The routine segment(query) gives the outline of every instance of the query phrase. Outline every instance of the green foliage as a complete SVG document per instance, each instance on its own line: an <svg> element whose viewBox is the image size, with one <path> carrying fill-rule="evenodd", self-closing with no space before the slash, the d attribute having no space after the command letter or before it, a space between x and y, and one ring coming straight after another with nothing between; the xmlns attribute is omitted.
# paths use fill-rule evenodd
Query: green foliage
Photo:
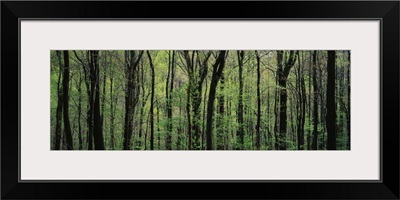
<svg viewBox="0 0 400 200"><path fill-rule="evenodd" d="M297 118L300 112L299 102L304 100L299 98L299 79L304 78L305 89L304 150L308 148L312 140L314 129L314 93L312 67L312 51L299 51L300 61L296 61L294 66L289 75L286 87L282 87L277 84L277 51L258 51L261 58L260 87L261 102L257 101L257 64L254 51L249 50L245 51L243 70L243 110L244 124L238 124L239 88L238 56L236 51L230 50L226 60L226 65L223 72L224 78L223 91L220 87L222 83L218 83L213 111L213 122L212 126L214 149L218 146L226 150L256 150L256 136L257 104L261 106L260 120L261 150L275 150L275 143L279 141L278 132L280 111L279 96L281 91L286 90L288 95L287 110L287 130L285 140L287 150L297 150L299 122ZM187 104L189 99L191 124L197 124L200 128L200 147L205 150L206 142L206 135L205 131L206 123L207 105L212 73L212 67L218 51L214 51L207 63L208 69L207 75L201 87L201 93L197 90L201 67L200 64L207 51L201 51L193 57L193 72L189 77L187 64L184 59L182 51L175 51L175 68L174 72L173 87L170 100L166 97L167 83L170 64L168 50L151 50L151 54L155 68L154 102L150 102L151 84L151 75L148 56L144 56L140 61L139 67L137 72L140 78L142 71L145 76L134 81L140 90L133 114L133 128L131 149L136 150L150 150L150 118L154 119L154 144L155 150L165 150L167 132L170 121L167 115L167 105L171 103L172 111L172 149L187 150L189 141L188 135L189 127ZM127 82L125 52L119 51L100 51L99 63L101 68L99 73L101 114L103 118L102 129L105 145L108 150L114 149L118 150L123 149L125 118L125 102ZM83 149L87 149L89 98L90 84L87 73L90 69L87 51L70 51L70 60L69 109L74 145L78 147L79 137L78 128L80 123ZM336 51L336 101L337 149L342 150L348 150L349 135L347 113L349 98L348 88L350 83L348 72L350 65L347 51ZM326 88L327 74L326 69L327 55L326 51L317 51L317 61L316 66L318 85L320 91L317 95L318 103L318 150L326 149L327 134L325 125L326 105ZM51 135L52 148L56 138L54 137L57 105L58 101L57 90L60 73L59 59L55 51L51 51L50 85ZM196 119L193 112L193 97L200 97L199 115ZM244 130L244 145L240 144L238 134L241 125ZM219 110L219 97L224 98L222 114ZM151 103L155 106L153 116L149 115ZM115 116L113 122L110 116ZM138 136L141 129L142 136ZM190 56L194 51L189 51ZM188 91L190 95L188 100Z"/></svg>

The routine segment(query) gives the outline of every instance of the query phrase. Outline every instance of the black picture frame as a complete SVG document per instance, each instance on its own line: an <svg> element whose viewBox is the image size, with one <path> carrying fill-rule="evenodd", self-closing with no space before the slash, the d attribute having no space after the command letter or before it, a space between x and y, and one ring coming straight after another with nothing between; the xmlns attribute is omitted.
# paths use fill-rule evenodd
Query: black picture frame
<svg viewBox="0 0 400 200"><path fill-rule="evenodd" d="M133 1L88 1L84 2L74 1L1 1L1 10L1 132L1 199L121 199L125 198L150 199L195 199L211 198L244 199L262 198L275 199L399 199L399 5L398 1L257 1L252 2L226 1L213 2L209 1L198 2L180 1L149 1L145 2ZM333 19L337 20L360 19L381 19L381 147L381 181L338 181L334 182L318 181L143 181L139 182L125 181L70 181L48 182L19 182L19 152L20 110L19 33L20 19L170 19L193 20L234 19L239 20L266 19ZM155 192L147 193L149 187Z"/></svg>

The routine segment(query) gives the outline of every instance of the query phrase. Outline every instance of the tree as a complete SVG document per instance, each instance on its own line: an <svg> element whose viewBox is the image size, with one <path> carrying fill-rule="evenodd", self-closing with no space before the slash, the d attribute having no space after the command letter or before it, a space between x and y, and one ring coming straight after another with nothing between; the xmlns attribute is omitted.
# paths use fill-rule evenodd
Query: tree
<svg viewBox="0 0 400 200"><path fill-rule="evenodd" d="M244 129L243 110L243 89L244 85L243 80L243 72L244 52L243 50L241 51L237 51L238 62L239 76L239 86L238 105L238 115L237 119L238 123L238 127L237 136L238 136L240 141L239 142L240 149L243 149L244 147Z"/></svg>
<svg viewBox="0 0 400 200"><path fill-rule="evenodd" d="M193 120L192 130L194 131L194 140L193 149L198 150L200 149L200 107L201 103L202 95L203 84L207 76L208 68L208 61L211 55L211 51L205 52L204 53L204 54L199 55L199 51L196 51L197 55L197 69L194 69L197 71L197 75L194 75L195 83L196 84L191 85L193 89L193 92L191 92L192 106L193 114L193 118L196 120Z"/></svg>
<svg viewBox="0 0 400 200"><path fill-rule="evenodd" d="M223 70L225 66L225 57L227 53L227 51L222 50L224 51L219 51L219 54L213 66L212 78L211 81L210 86L208 103L207 110L207 124L206 128L207 138L207 150L211 150L213 149L212 138L212 127L213 115L214 105L216 90L219 80L222 74Z"/></svg>
<svg viewBox="0 0 400 200"><path fill-rule="evenodd" d="M132 51L125 51L126 80L127 78L126 85L125 108L125 116L124 135L123 144L124 150L130 149L131 140L133 129L133 116L134 110L138 101L139 91L138 85L136 82L138 74L137 71L138 66L141 59L144 51L139 51L139 53Z"/></svg>
<svg viewBox="0 0 400 200"><path fill-rule="evenodd" d="M327 95L326 100L327 112L326 116L327 136L327 149L330 150L336 150L336 119L335 98L335 68L336 52L334 51L328 51L327 72L328 75L327 80Z"/></svg>
<svg viewBox="0 0 400 200"><path fill-rule="evenodd" d="M92 104L93 122L93 132L94 144L95 150L103 150L105 149L102 129L102 122L100 108L100 92L99 81L100 83L99 73L100 69L99 68L99 51L89 51L90 59L90 68L91 92L92 96L91 101L92 99L91 106Z"/></svg>
<svg viewBox="0 0 400 200"><path fill-rule="evenodd" d="M313 136L312 149L314 150L318 150L318 97L319 91L317 79L317 70L316 72L317 66L316 62L317 60L317 51L313 51L312 60L312 65L313 83L313 87L314 91L313 100Z"/></svg>
<svg viewBox="0 0 400 200"><path fill-rule="evenodd" d="M152 150L156 149L175 150L255 150L266 149L283 150L287 149L296 150L350 149L350 51L290 51L239 50L229 54L226 50L123 50L103 51L93 50L59 51L51 51L51 149L126 150Z"/></svg>
<svg viewBox="0 0 400 200"><path fill-rule="evenodd" d="M350 115L351 108L350 99L350 65L351 52L349 51L347 51L348 55L348 65L347 82L347 98L348 96L347 103L347 130L348 136L347 134L348 139L347 143L347 147L350 151L351 147L351 141L350 132L351 128Z"/></svg>
<svg viewBox="0 0 400 200"><path fill-rule="evenodd" d="M57 102L56 117L55 136L55 150L59 150L60 149L61 133L61 128L62 124L61 119L63 105L62 94L60 86L63 68L62 65L61 55L61 51L56 51L56 53L59 63L59 72L57 84Z"/></svg>
<svg viewBox="0 0 400 200"><path fill-rule="evenodd" d="M260 148L261 138L260 133L261 115L261 103L260 86L261 73L260 70L260 56L257 51L255 51L257 63L257 117L256 134L256 146L258 151Z"/></svg>
<svg viewBox="0 0 400 200"><path fill-rule="evenodd" d="M171 151L172 147L172 134L173 126L172 119L173 115L172 108L172 95L174 82L174 78L175 70L174 71L175 65L175 51L172 50L172 57L171 55L171 51L168 52L168 72L166 84L166 101L167 113L168 121L166 139L166 149ZM180 144L176 145L180 147Z"/></svg>
<svg viewBox="0 0 400 200"><path fill-rule="evenodd" d="M151 94L150 107L150 111L149 115L150 119L150 149L153 150L154 150L154 101L155 83L155 74L153 61L151 57L151 55L149 51L147 51L147 57L148 55L151 71Z"/></svg>
<svg viewBox="0 0 400 200"><path fill-rule="evenodd" d="M280 103L280 109L279 117L280 115L279 123L278 148L280 150L286 150L286 144L287 122L287 88L286 90L287 81L291 68L293 67L296 60L296 51L289 51L289 53L285 51L277 51L277 61L278 65L277 70L277 81L279 85ZM286 55L289 54L288 56ZM284 58L287 57L289 58Z"/></svg>
<svg viewBox="0 0 400 200"><path fill-rule="evenodd" d="M68 51L63 51L64 55L64 61L63 80L63 115L64 127L66 138L67 149L69 150L73 150L73 143L71 130L69 116L69 80L70 76L69 53Z"/></svg>
<svg viewBox="0 0 400 200"><path fill-rule="evenodd" d="M305 115L306 94L304 75L304 68L301 62L300 56L299 52L297 52L298 62L297 75L296 86L298 99L297 102L297 149L300 150L304 149L304 135Z"/></svg>

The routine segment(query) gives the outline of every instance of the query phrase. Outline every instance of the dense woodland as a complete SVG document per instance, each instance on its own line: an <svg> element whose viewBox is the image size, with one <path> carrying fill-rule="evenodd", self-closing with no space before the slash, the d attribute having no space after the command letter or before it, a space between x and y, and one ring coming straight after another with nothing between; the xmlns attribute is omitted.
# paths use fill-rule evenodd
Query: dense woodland
<svg viewBox="0 0 400 200"><path fill-rule="evenodd" d="M60 51L51 51L51 150L58 150L350 150L350 51L248 50L123 50L113 51L99 50Z"/></svg>

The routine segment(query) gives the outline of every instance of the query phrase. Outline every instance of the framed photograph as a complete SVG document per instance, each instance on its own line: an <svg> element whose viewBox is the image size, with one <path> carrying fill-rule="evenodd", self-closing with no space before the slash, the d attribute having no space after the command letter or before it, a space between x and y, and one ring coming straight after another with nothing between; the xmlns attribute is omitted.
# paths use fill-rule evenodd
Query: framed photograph
<svg viewBox="0 0 400 200"><path fill-rule="evenodd" d="M137 1L39 2L2 1L1 68L2 72L1 199L31 199L136 198L140 199L203 198L339 199L399 199L399 1L315 1L197 2L181 1L141 2ZM259 186L267 190L258 191Z"/></svg>

